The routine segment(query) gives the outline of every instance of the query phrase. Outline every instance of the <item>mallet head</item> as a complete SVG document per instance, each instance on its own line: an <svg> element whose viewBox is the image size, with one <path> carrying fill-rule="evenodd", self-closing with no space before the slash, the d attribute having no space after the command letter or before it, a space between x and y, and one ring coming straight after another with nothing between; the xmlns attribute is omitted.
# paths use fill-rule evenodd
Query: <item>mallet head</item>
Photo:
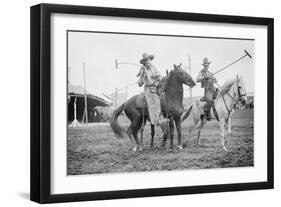
<svg viewBox="0 0 281 207"><path fill-rule="evenodd" d="M118 62L116 58L115 60L115 66L117 70L118 68Z"/></svg>
<svg viewBox="0 0 281 207"><path fill-rule="evenodd" d="M244 51L248 57L249 56L251 59L252 57L247 50L244 50Z"/></svg>

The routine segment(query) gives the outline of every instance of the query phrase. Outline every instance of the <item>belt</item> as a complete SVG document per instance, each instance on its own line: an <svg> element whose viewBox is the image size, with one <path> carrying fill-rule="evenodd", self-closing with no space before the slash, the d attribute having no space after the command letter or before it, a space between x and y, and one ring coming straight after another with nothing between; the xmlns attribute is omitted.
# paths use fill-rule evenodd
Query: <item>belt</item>
<svg viewBox="0 0 281 207"><path fill-rule="evenodd" d="M155 84L148 84L150 85L145 85L145 87L156 87Z"/></svg>

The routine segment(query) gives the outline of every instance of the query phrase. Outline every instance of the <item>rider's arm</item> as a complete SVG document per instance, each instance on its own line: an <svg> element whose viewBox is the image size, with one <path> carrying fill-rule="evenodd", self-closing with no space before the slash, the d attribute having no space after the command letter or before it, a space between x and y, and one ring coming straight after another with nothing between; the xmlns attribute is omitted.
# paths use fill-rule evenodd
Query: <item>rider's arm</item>
<svg viewBox="0 0 281 207"><path fill-rule="evenodd" d="M217 83L217 79L213 77L213 82L216 83Z"/></svg>
<svg viewBox="0 0 281 207"><path fill-rule="evenodd" d="M214 78L213 73L210 73L210 78L211 78L213 83L217 83L217 81L215 77Z"/></svg>
<svg viewBox="0 0 281 207"><path fill-rule="evenodd" d="M142 65L137 75L137 77L142 76L143 75L144 67Z"/></svg>
<svg viewBox="0 0 281 207"><path fill-rule="evenodd" d="M142 87L144 83L144 80L141 76L137 82L138 86L141 87Z"/></svg>
<svg viewBox="0 0 281 207"><path fill-rule="evenodd" d="M152 67L153 73L154 78L160 78L161 76L161 75L157 68L153 65Z"/></svg>

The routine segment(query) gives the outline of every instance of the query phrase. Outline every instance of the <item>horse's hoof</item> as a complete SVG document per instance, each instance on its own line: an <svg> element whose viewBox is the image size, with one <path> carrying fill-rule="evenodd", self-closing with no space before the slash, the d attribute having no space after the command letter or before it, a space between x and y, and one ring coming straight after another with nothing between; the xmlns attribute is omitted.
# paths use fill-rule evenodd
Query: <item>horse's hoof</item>
<svg viewBox="0 0 281 207"><path fill-rule="evenodd" d="M183 149L182 145L178 145L178 148L181 152Z"/></svg>
<svg viewBox="0 0 281 207"><path fill-rule="evenodd" d="M136 152L137 150L137 146L134 146L132 149L133 152Z"/></svg>
<svg viewBox="0 0 281 207"><path fill-rule="evenodd" d="M139 151L143 151L143 147L141 145L138 150Z"/></svg>
<svg viewBox="0 0 281 207"><path fill-rule="evenodd" d="M224 146L223 145L223 150L226 152L228 152L228 149Z"/></svg>

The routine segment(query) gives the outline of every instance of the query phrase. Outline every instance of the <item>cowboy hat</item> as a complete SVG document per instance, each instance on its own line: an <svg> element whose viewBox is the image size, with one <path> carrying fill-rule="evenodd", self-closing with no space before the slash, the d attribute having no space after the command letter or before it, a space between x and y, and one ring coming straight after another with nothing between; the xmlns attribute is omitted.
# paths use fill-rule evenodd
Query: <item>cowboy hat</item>
<svg viewBox="0 0 281 207"><path fill-rule="evenodd" d="M145 60L149 59L152 60L154 59L154 55L148 55L147 53L143 53L142 58L140 61L141 64L143 64Z"/></svg>
<svg viewBox="0 0 281 207"><path fill-rule="evenodd" d="M204 59L203 57L203 63L200 65L209 65L211 63L206 56Z"/></svg>

